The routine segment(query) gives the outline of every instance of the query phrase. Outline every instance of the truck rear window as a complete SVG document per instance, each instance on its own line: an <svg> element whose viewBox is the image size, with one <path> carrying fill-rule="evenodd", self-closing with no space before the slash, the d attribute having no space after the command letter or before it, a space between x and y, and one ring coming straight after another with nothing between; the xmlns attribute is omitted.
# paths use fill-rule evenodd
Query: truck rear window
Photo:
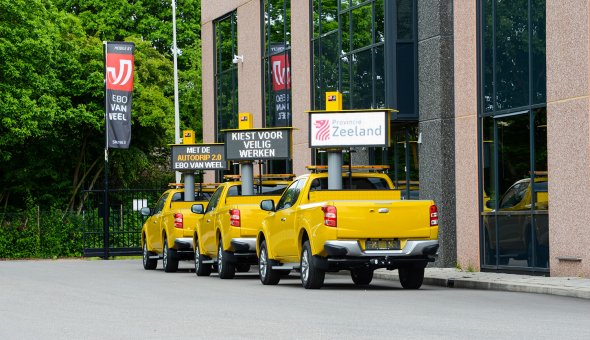
<svg viewBox="0 0 590 340"><path fill-rule="evenodd" d="M354 178L343 177L342 188L345 190L389 190L390 188L386 180L382 178L370 177L367 178L363 177L352 177ZM324 178L318 178L313 180L310 190L328 190L328 177Z"/></svg>
<svg viewBox="0 0 590 340"><path fill-rule="evenodd" d="M280 196L283 192L287 186L287 184L254 184L254 195L273 196ZM231 186L228 190L227 196L241 196L242 190L242 185L236 185L235 186Z"/></svg>
<svg viewBox="0 0 590 340"><path fill-rule="evenodd" d="M208 201L213 193L208 192L204 192L198 193L200 192L195 192L195 197L194 201ZM184 192L176 192L173 196L171 201L173 202L184 201Z"/></svg>

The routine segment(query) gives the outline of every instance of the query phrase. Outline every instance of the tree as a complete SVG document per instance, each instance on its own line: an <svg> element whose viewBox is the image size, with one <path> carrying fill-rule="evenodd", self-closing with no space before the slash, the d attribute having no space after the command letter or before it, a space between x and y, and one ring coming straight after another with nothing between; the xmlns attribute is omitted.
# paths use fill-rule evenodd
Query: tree
<svg viewBox="0 0 590 340"><path fill-rule="evenodd" d="M157 0L132 1L54 0L0 0L0 85L0 174L0 204L24 208L26 201L74 208L79 189L100 183L104 144L104 84L103 41L133 41L136 45L136 65L131 146L129 150L111 150L111 177L116 185L126 186L171 175L166 157L169 152L168 144L173 142L173 70L170 49L172 37L170 3ZM178 45L183 52L179 59L180 99L182 127L200 128L200 44L199 1L186 0L178 2Z"/></svg>

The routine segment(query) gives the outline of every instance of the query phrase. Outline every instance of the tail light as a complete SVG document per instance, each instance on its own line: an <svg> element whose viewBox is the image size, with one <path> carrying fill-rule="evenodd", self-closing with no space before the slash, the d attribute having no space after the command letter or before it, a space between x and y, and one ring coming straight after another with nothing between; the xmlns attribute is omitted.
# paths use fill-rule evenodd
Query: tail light
<svg viewBox="0 0 590 340"><path fill-rule="evenodd" d="M329 227L337 227L337 210L335 206L325 206L321 208L324 213L324 225L328 226Z"/></svg>
<svg viewBox="0 0 590 340"><path fill-rule="evenodd" d="M183 215L180 213L175 213L174 216L174 226L177 228L182 229L183 227Z"/></svg>
<svg viewBox="0 0 590 340"><path fill-rule="evenodd" d="M436 205L431 205L430 208L430 225L433 226L438 226L438 210Z"/></svg>
<svg viewBox="0 0 590 340"><path fill-rule="evenodd" d="M238 209L231 209L229 213L230 213L230 225L236 227L240 227L240 210Z"/></svg>

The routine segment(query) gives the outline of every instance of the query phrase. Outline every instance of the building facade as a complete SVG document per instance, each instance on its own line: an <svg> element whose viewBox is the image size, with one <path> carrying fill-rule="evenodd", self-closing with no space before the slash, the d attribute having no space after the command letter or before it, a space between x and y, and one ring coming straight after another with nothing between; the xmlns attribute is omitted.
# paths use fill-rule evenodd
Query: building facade
<svg viewBox="0 0 590 340"><path fill-rule="evenodd" d="M439 207L441 248L436 266L560 276L590 276L590 258L584 247L590 245L590 234L585 229L590 160L590 4L584 0L553 1L537 0L248 0L202 0L203 142L223 142L223 129L237 128L238 112L252 112L255 128L293 126L293 160L265 162L254 167L266 173L306 173L305 165L326 163L325 153L308 148L308 111L325 109L325 91L341 91L344 109L397 108L391 119L391 146L387 148L356 148L345 154L345 163L390 165L390 176L405 199L434 199ZM238 165L230 165L228 172L239 173ZM222 173L208 174L210 180L219 179Z"/></svg>

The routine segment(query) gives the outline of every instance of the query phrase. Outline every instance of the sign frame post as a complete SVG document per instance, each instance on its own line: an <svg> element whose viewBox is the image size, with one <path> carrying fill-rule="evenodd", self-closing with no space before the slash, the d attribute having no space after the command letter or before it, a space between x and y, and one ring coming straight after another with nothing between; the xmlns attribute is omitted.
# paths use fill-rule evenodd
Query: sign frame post
<svg viewBox="0 0 590 340"><path fill-rule="evenodd" d="M342 153L344 149L352 147L390 147L390 113L397 111L392 109L372 109L368 110L307 111L309 115L309 148L325 149L328 154L328 190L342 190Z"/></svg>
<svg viewBox="0 0 590 340"><path fill-rule="evenodd" d="M275 128L239 129L233 129L223 130L225 133L225 148L227 160L236 161L240 163L241 167L242 195L254 195L253 165L253 161L268 160L291 159L292 151L292 127L277 127Z"/></svg>

